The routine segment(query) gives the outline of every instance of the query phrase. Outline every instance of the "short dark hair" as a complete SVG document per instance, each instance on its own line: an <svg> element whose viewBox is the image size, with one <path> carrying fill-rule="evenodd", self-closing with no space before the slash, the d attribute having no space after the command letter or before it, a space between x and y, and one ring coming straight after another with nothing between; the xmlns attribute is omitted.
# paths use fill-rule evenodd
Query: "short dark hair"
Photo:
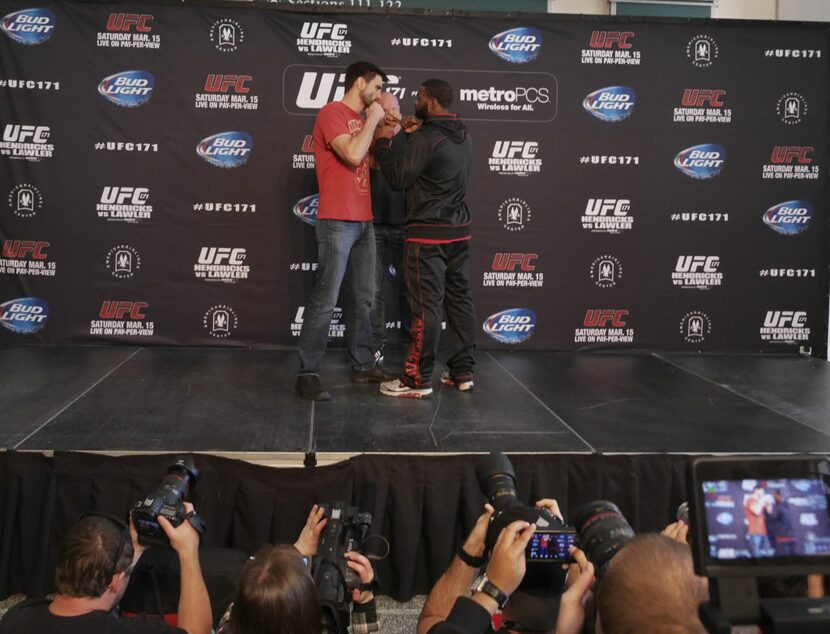
<svg viewBox="0 0 830 634"><path fill-rule="evenodd" d="M319 634L321 630L321 610L316 587L298 551L292 545L265 546L243 569L239 583L239 587L230 613L229 624L231 634Z"/></svg>
<svg viewBox="0 0 830 634"><path fill-rule="evenodd" d="M596 602L603 632L610 634L634 634L658 629L668 634L705 634L705 630L698 617L698 605L706 599L701 580L694 573L690 547L659 534L641 534L632 539L612 560L599 587Z"/></svg>
<svg viewBox="0 0 830 634"><path fill-rule="evenodd" d="M444 109L448 109L452 105L454 97L453 89L449 83L443 80L432 78L424 81L422 85L429 96L435 99Z"/></svg>
<svg viewBox="0 0 830 634"><path fill-rule="evenodd" d="M69 531L61 543L55 575L56 590L58 594L74 597L99 597L104 593L111 582L114 574L126 571L130 566L135 553L129 531L124 524L102 515L91 515L82 518Z"/></svg>
<svg viewBox="0 0 830 634"><path fill-rule="evenodd" d="M364 61L360 61L350 64L347 68L345 74L345 91L350 90L359 77L363 77L367 82L371 81L374 76L379 75L384 82L388 81L388 77L377 65Z"/></svg>

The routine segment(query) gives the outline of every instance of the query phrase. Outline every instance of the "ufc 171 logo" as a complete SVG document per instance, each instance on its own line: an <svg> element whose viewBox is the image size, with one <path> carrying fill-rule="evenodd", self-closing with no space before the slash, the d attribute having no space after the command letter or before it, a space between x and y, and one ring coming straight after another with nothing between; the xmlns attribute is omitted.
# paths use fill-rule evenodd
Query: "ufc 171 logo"
<svg viewBox="0 0 830 634"><path fill-rule="evenodd" d="M218 265L226 263L230 265L243 265L246 255L246 248L213 247L202 247L197 264Z"/></svg>
<svg viewBox="0 0 830 634"><path fill-rule="evenodd" d="M682 106L699 108L704 106L719 107L725 106L722 99L726 94L726 90L704 89L685 89L682 98Z"/></svg>
<svg viewBox="0 0 830 634"><path fill-rule="evenodd" d="M2 253L3 257L19 259L23 259L31 254L34 260L44 260L48 257L45 251L50 245L50 242L25 240L6 240L3 245Z"/></svg>
<svg viewBox="0 0 830 634"><path fill-rule="evenodd" d="M676 272L689 273L704 272L709 273L713 273L717 272L720 262L719 256L714 256L690 255L684 256L682 255L678 257L676 265Z"/></svg>
<svg viewBox="0 0 830 634"><path fill-rule="evenodd" d="M767 311L764 323L764 327L777 328L783 328L787 327L800 328L805 326L807 319L807 313L803 311L781 310Z"/></svg>
<svg viewBox="0 0 830 634"><path fill-rule="evenodd" d="M228 93L232 88L234 93L245 94L251 90L245 85L253 79L251 75L223 74L208 74L205 84L204 90L209 93Z"/></svg>
<svg viewBox="0 0 830 634"><path fill-rule="evenodd" d="M517 158L532 159L536 157L539 149L539 143L534 141L496 141L493 150L492 158L508 158L512 159Z"/></svg>
<svg viewBox="0 0 830 634"><path fill-rule="evenodd" d="M610 215L617 216L627 216L631 205L631 201L627 199L592 199L588 201L585 212L586 216L606 216Z"/></svg>
<svg viewBox="0 0 830 634"><path fill-rule="evenodd" d="M153 30L147 24L154 19L154 16L149 14L123 13L111 13L109 16L106 29L110 31L128 32L134 27L137 32L147 33Z"/></svg>

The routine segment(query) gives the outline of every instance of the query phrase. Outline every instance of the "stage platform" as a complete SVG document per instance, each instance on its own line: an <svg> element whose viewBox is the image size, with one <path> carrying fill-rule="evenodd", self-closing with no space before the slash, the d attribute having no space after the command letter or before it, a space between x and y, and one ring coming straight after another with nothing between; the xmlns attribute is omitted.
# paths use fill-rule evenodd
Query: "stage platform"
<svg viewBox="0 0 830 634"><path fill-rule="evenodd" d="M468 395L438 384L432 399L422 401L381 397L375 385L351 385L343 349L329 350L321 375L334 400L315 404L293 396L297 358L294 350L101 346L43 347L0 347L0 448L37 451L85 451L111 453L204 452L263 463L299 463L312 451L322 464L360 453L445 453L502 451L514 453L733 453L830 451L830 364L814 358L738 355L517 352L478 352L475 391ZM386 368L400 368L400 353L387 359Z"/></svg>

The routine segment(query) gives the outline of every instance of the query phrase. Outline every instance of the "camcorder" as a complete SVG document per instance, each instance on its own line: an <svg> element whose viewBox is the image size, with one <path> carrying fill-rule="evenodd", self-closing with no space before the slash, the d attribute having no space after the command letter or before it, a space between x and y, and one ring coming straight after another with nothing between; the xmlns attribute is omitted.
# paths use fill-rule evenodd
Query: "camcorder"
<svg viewBox="0 0 830 634"><path fill-rule="evenodd" d="M369 482L362 488L359 508L342 501L318 504L324 509L327 522L321 536L317 553L312 559L311 573L320 598L322 631L331 634L339 634L348 631L350 620L351 592L363 586L360 578L347 564L345 553L350 551L364 554L363 545L371 526L375 495L375 485Z"/></svg>
<svg viewBox="0 0 830 634"><path fill-rule="evenodd" d="M830 461L824 456L699 458L689 464L688 477L690 500L689 518L695 573L709 578L710 602L700 606L700 619L710 633L728 633L733 625L757 625L765 632L806 634L830 631L830 599L792 598L759 598L757 578L830 574L830 516L829 507Z"/></svg>
<svg viewBox="0 0 830 634"><path fill-rule="evenodd" d="M525 555L527 564L525 576L518 590L529 590L544 588L557 592L563 591L565 575L560 565L547 565L565 563L571 561L568 547L576 544L575 528L566 525L557 517L551 515L547 509L534 508L520 501L516 494L516 477L511 461L502 453L494 451L477 464L476 473L479 484L494 509L485 542L487 556L491 552L501 531L512 522L520 520L535 524L537 528L526 548Z"/></svg>
<svg viewBox="0 0 830 634"><path fill-rule="evenodd" d="M188 514L183 503L198 480L199 473L191 456L183 455L177 457L169 467L158 489L151 495L137 502L131 511L132 518L138 535L139 542L144 545L154 545L169 546L169 540L157 520L157 516L164 516L175 528L187 519L200 535L204 535L206 528L204 520L194 512Z"/></svg>

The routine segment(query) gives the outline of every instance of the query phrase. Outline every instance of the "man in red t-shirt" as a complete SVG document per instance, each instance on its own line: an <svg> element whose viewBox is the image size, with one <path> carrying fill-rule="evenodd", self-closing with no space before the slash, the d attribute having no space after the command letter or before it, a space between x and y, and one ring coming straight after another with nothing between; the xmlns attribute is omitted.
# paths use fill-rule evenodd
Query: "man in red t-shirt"
<svg viewBox="0 0 830 634"><path fill-rule="evenodd" d="M343 303L346 341L352 368L351 380L357 383L380 382L391 379L375 362L372 346L371 309L374 290L375 248L367 156L377 125L387 116L379 102L383 81L388 79L380 68L368 62L354 62L345 71L345 93L341 101L328 103L318 114L313 133L319 200L316 228L318 263L315 285L306 303L299 343L300 368L295 388L300 397L310 400L328 400L330 396L321 383L317 368L326 351L331 319L342 284L344 288Z"/></svg>

